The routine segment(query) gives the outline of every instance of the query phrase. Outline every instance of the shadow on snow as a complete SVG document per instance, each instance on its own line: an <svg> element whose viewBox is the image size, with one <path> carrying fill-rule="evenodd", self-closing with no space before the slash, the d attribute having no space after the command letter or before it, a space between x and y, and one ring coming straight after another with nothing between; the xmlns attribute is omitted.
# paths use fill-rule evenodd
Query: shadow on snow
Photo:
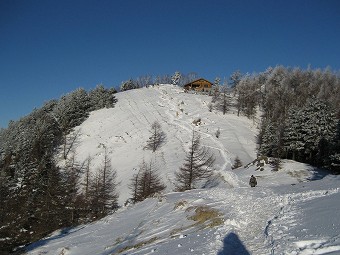
<svg viewBox="0 0 340 255"><path fill-rule="evenodd" d="M223 249L218 252L217 255L250 255L249 251L246 249L242 242L239 238L237 234L233 233L230 233L224 238L223 243Z"/></svg>
<svg viewBox="0 0 340 255"><path fill-rule="evenodd" d="M23 248L23 251L28 252L33 250L39 247L41 247L54 240L56 240L64 237L74 232L76 232L85 227L83 226L79 227L72 228L72 227L62 229L60 233L35 242L31 244L30 244Z"/></svg>

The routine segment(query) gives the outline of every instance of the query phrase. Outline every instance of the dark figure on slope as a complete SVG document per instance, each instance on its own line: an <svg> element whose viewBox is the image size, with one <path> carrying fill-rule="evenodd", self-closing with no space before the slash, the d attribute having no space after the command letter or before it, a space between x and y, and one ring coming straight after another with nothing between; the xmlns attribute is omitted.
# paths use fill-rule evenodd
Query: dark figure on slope
<svg viewBox="0 0 340 255"><path fill-rule="evenodd" d="M249 184L251 187L255 187L257 185L257 181L255 177L252 175L250 179Z"/></svg>

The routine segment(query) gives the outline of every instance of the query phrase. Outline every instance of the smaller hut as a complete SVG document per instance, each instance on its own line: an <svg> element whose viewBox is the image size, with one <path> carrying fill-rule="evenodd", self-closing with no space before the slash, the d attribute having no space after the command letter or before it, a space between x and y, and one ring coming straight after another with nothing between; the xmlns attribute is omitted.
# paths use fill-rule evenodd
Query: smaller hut
<svg viewBox="0 0 340 255"><path fill-rule="evenodd" d="M207 92L211 90L213 83L205 79L201 78L196 80L195 80L184 85L184 89L187 90L193 90L203 92Z"/></svg>

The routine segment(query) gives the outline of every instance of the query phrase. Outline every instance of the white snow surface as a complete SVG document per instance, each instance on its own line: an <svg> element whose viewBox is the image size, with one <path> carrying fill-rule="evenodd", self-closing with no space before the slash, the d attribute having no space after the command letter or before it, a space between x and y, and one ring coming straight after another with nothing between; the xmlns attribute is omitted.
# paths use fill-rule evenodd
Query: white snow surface
<svg viewBox="0 0 340 255"><path fill-rule="evenodd" d="M231 112L225 115L215 111L209 112L207 104L212 100L208 95L186 93L180 88L169 84L123 92L116 94L118 101L115 108L96 111L79 127L81 131L81 139L76 151L76 157L80 162L89 156L93 157L92 166L93 171L98 167L106 147L112 160L113 167L117 170L121 206L131 196L128 187L129 181L143 159L156 161L160 175L168 187L164 194L133 205L123 206L116 212L98 221L73 228L57 231L49 236L27 247L27 254L89 255L130 254L216 254L220 255L277 254L302 255L311 254L340 254L340 176L329 175L308 165L288 160L283 161L280 171L272 171L271 165L265 165L263 172L252 162L256 157L256 122ZM209 147L216 157L214 177L197 189L185 192L172 192L174 185L174 172L182 165L191 137L193 128L200 133L203 145ZM167 136L166 143L155 153L144 149L149 136L150 125L158 120ZM205 220L197 221L192 218L200 208L212 213ZM236 155L247 166L231 170L231 166ZM249 187L248 183L250 175L255 175L259 185L253 189ZM198 127L192 123L197 117L201 118L201 123ZM215 132L219 128L221 132L220 138L216 138Z"/></svg>

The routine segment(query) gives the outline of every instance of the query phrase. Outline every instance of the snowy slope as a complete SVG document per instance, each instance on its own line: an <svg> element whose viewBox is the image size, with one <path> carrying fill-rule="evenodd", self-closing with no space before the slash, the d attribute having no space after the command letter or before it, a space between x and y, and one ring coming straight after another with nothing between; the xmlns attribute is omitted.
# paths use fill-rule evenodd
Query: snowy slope
<svg viewBox="0 0 340 255"><path fill-rule="evenodd" d="M130 197L127 185L130 179L142 161L152 160L156 162L161 176L168 186L167 191L173 191L174 173L182 164L191 139L193 128L201 134L201 143L210 148L216 158L215 170L224 173L226 180L229 181L228 185L236 186L240 185L236 177L231 177L224 170L230 169L235 157L239 156L242 162L249 163L255 158L255 135L257 131L252 121L244 117L238 117L233 114L223 115L218 112L209 112L207 105L211 100L210 96L184 93L183 89L173 85L163 85L159 86L127 91L116 94L118 101L115 108L100 110L92 113L88 119L79 127L81 131L81 138L76 153L77 160L81 162L89 156L93 157L92 170L95 171L101 160L106 146L112 161L113 168L117 169L120 194L120 205ZM144 148L150 135L151 124L158 120L167 136L167 141L161 148L154 153ZM200 116L202 125L197 126L191 123ZM220 138L216 138L215 133L219 127L221 132Z"/></svg>
<svg viewBox="0 0 340 255"><path fill-rule="evenodd" d="M223 115L216 112L209 112L207 105L210 101L209 96L183 93L180 88L168 85L158 87L133 90L117 94L118 102L114 109L106 109L94 112L80 127L82 135L80 144L77 150L77 159L82 160L89 156L93 156L93 170L99 164L104 145L110 153L113 166L117 169L121 204L129 197L128 182L141 160L155 159L159 167L159 171L169 187L165 195L122 208L115 213L97 222L54 233L49 237L28 247L28 254L61 254L65 255L84 254L200 254L289 254L293 255L318 254L340 254L340 176L327 175L307 165L291 161L284 161L279 172L273 172L270 165L265 165L262 172L254 163L231 171L231 164L236 155L246 164L251 163L255 157L255 140L256 128L251 120L231 114ZM223 177L217 179L217 186L180 193L173 192L174 171L181 165L194 127L201 133L203 144L211 148L216 157L216 173ZM143 149L148 138L150 125L155 120L159 121L167 136L167 142L156 154ZM258 185L255 189L248 186L249 177L253 174L258 178ZM196 127L191 122L199 116L202 120L202 124ZM216 138L214 134L219 127L221 131L221 138Z"/></svg>

